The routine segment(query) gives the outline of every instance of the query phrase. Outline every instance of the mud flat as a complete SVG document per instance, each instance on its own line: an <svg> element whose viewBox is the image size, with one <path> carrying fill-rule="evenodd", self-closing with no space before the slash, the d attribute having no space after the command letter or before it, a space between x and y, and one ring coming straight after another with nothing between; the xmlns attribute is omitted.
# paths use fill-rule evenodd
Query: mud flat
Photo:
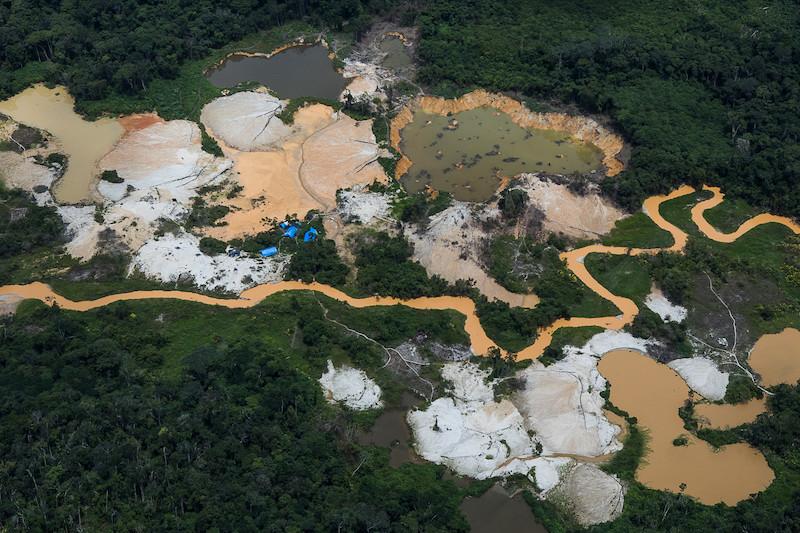
<svg viewBox="0 0 800 533"><path fill-rule="evenodd" d="M327 48L322 43L312 45L294 45L269 55L234 54L225 59L221 64L209 70L206 75L210 82L219 88L233 87L243 82L254 81L267 86L282 98L314 97L336 101L346 84L345 78L335 69Z"/></svg>
<svg viewBox="0 0 800 533"><path fill-rule="evenodd" d="M733 505L766 488L775 477L762 454L747 444L730 444L716 451L707 443L686 432L677 411L690 394L684 381L671 370L638 352L630 350L616 350L605 355L599 364L600 371L612 384L611 400L618 406L638 418L640 424L649 432L648 451L636 473L637 479L648 487L677 493L682 492L708 505L723 503ZM688 441L687 446L674 446L673 439L684 436Z"/></svg>
<svg viewBox="0 0 800 533"><path fill-rule="evenodd" d="M433 115L447 116L484 107L494 109L507 115L513 123L521 128L536 130L551 130L564 132L577 141L594 145L602 152L602 162L606 169L607 176L615 176L625 167L619 158L623 148L622 138L607 129L592 118L555 113L539 113L530 111L521 103L511 98L481 90L478 90L453 100L426 96L417 98L401 110L391 123L390 138L392 146L397 150L402 151L402 130L414 121L417 111ZM403 155L397 166L396 175L398 179L407 173L412 164L412 160ZM535 163L539 159L535 159L527 163Z"/></svg>
<svg viewBox="0 0 800 533"><path fill-rule="evenodd" d="M91 187L98 173L97 162L112 149L123 133L123 127L117 120L104 118L93 122L85 120L74 111L74 100L69 94L66 88L60 86L50 89L39 83L7 100L0 102L0 112L9 116L20 123L47 131L57 139L68 159L66 171L54 188L54 196L59 203L66 204L85 202L91 199Z"/></svg>
<svg viewBox="0 0 800 533"><path fill-rule="evenodd" d="M768 387L784 383L794 385L800 378L800 330L788 328L779 333L763 335L755 344L749 356L749 364L760 376L762 385Z"/></svg>

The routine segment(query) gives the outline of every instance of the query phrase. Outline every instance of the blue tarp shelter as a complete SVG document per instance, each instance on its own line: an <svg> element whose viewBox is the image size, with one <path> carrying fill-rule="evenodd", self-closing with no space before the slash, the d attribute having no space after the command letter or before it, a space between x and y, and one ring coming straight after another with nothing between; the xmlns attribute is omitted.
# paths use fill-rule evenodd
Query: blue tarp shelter
<svg viewBox="0 0 800 533"><path fill-rule="evenodd" d="M296 226L291 226L282 234L286 237L293 238L295 237L298 231L298 227Z"/></svg>
<svg viewBox="0 0 800 533"><path fill-rule="evenodd" d="M316 229L312 227L305 233L304 238L304 242L310 242L316 240L318 233Z"/></svg>
<svg viewBox="0 0 800 533"><path fill-rule="evenodd" d="M277 254L278 250L277 248L273 246L274 247L269 247L261 250L259 254L263 257L270 257L276 254Z"/></svg>

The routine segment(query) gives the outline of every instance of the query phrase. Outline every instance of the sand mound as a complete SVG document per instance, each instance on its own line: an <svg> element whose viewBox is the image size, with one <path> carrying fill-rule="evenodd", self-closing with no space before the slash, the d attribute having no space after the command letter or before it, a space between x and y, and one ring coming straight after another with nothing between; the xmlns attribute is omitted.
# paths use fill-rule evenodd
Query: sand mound
<svg viewBox="0 0 800 533"><path fill-rule="evenodd" d="M476 288L489 299L496 299L507 303L511 306L534 307L539 302L535 294L514 294L500 285L483 270L478 259L479 253L485 240L489 238L489 233L482 226L482 221L496 216L497 212L494 208L475 206L462 202L453 202L452 206L433 216L424 232L405 231L406 236L414 246L414 259L424 266L429 274L438 275L450 282L471 279L475 281Z"/></svg>
<svg viewBox="0 0 800 533"><path fill-rule="evenodd" d="M664 295L662 291L654 286L644 302L645 306L660 316L662 320L666 321L681 322L685 320L688 313L687 309L683 307L673 303Z"/></svg>
<svg viewBox="0 0 800 533"><path fill-rule="evenodd" d="M291 133L292 128L286 125L275 115L283 109L283 101L267 93L247 91L216 99L207 104L201 112L201 121L212 134L228 146L244 151L261 151L273 148L284 140Z"/></svg>
<svg viewBox="0 0 800 533"><path fill-rule="evenodd" d="M715 363L710 359L703 357L696 357L692 358L684 358L671 361L668 366L677 372L684 380L690 388L701 395L708 400L717 401L724 398L729 380L729 374L725 372L720 371Z"/></svg>
<svg viewBox="0 0 800 533"><path fill-rule="evenodd" d="M361 370L345 366L335 368L331 360L327 361L327 370L318 380L323 390L326 400L332 403L341 403L354 410L365 410L378 408L382 406L380 387Z"/></svg>
<svg viewBox="0 0 800 533"><path fill-rule="evenodd" d="M223 202L234 210L224 220L227 226L208 229L207 234L221 239L228 240L263 231L266 219L281 219L292 214L302 216L312 209L328 210L336 206L336 190L387 179L377 159L381 152L375 141L370 121L359 122L324 105L314 104L299 109L295 114L293 127L288 135L276 141L272 151L240 151L228 146L222 147L233 160L237 178L243 189L240 196ZM236 128L235 120L225 118L233 123L224 127Z"/></svg>
<svg viewBox="0 0 800 533"><path fill-rule="evenodd" d="M548 494L547 498L566 508L582 526L588 526L614 520L622 513L624 502L625 489L621 482L614 476L607 474L592 464L579 463L567 471L560 483Z"/></svg>
<svg viewBox="0 0 800 533"><path fill-rule="evenodd" d="M213 256L204 255L199 248L199 237L186 233L179 235L168 234L158 239L149 240L135 253L130 271L138 271L150 278L159 280L166 283L174 283L179 281L192 282L200 288L238 293L257 284L272 283L282 280L284 270L288 263L288 257L280 255L265 259L258 257L230 257L224 254Z"/></svg>
<svg viewBox="0 0 800 533"><path fill-rule="evenodd" d="M550 232L560 232L576 238L593 238L608 233L619 219L623 218L626 214L601 197L596 189L583 196L573 193L566 185L544 180L533 174L520 175L520 184L513 186L527 192L532 203L545 214L544 229Z"/></svg>
<svg viewBox="0 0 800 533"><path fill-rule="evenodd" d="M515 394L513 400L526 420L526 425L536 432L543 446L543 454L557 453L593 457L609 454L621 449L622 445L616 438L622 429L608 421L603 412L605 401L599 394L606 389L606 381L597 370L597 358L580 354L571 354L546 368L537 361L517 375L525 381L525 388Z"/></svg>

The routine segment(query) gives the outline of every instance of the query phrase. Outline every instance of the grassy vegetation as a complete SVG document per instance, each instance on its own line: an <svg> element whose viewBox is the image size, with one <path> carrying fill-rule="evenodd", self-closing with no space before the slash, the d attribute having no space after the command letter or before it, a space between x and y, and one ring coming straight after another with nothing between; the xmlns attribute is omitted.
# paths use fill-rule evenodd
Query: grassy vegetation
<svg viewBox="0 0 800 533"><path fill-rule="evenodd" d="M705 211L704 215L707 221L713 226L722 232L729 233L734 231L745 221L762 212L741 199L734 198L732 199L726 198L723 203L711 209Z"/></svg>
<svg viewBox="0 0 800 533"><path fill-rule="evenodd" d="M627 297L638 303L642 302L650 291L651 281L646 260L637 256L594 254L589 254L585 260L585 265L593 277L601 284L616 295Z"/></svg>
<svg viewBox="0 0 800 533"><path fill-rule="evenodd" d="M614 228L601 240L603 244L611 246L650 248L661 248L671 246L674 241L670 233L660 228L644 212L638 212L630 216L617 221Z"/></svg>

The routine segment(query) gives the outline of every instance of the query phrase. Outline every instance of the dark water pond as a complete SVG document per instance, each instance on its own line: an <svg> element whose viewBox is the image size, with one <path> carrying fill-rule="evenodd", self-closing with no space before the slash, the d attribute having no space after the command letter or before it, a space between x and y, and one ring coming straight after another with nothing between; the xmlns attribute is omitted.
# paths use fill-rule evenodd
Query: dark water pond
<svg viewBox="0 0 800 533"><path fill-rule="evenodd" d="M497 190L501 177L511 177L523 172L544 172L557 174L584 173L600 167L603 154L593 145L573 142L567 133L551 130L529 130L516 125L507 114L484 107L454 114L449 117L416 111L412 122L401 130L401 149L411 160L413 164L401 180L406 190L413 193L422 190L428 185L435 189L452 193L457 200L479 202L488 200Z"/></svg>
<svg viewBox="0 0 800 533"><path fill-rule="evenodd" d="M380 48L386 55L381 63L384 67L392 69L401 69L412 65L412 59L408 49L399 38L390 36L383 39L380 44Z"/></svg>
<svg viewBox="0 0 800 533"><path fill-rule="evenodd" d="M399 405L389 407L383 411L369 431L358 436L358 443L366 445L374 445L391 449L390 466L397 467L405 463L416 461L417 457L411 445L411 432L406 421L406 415L410 409L421 403L421 399L407 392L402 395Z"/></svg>
<svg viewBox="0 0 800 533"><path fill-rule="evenodd" d="M275 92L281 98L311 97L337 100L347 82L336 69L328 56L328 49L321 45L291 47L269 58L234 55L225 60L221 65L209 71L206 76L212 84L222 88L233 87L243 82L253 81L263 84Z"/></svg>
<svg viewBox="0 0 800 533"><path fill-rule="evenodd" d="M501 486L495 485L479 498L466 498L460 507L469 522L472 533L547 533L546 529L537 522L530 508L520 495L510 499Z"/></svg>

